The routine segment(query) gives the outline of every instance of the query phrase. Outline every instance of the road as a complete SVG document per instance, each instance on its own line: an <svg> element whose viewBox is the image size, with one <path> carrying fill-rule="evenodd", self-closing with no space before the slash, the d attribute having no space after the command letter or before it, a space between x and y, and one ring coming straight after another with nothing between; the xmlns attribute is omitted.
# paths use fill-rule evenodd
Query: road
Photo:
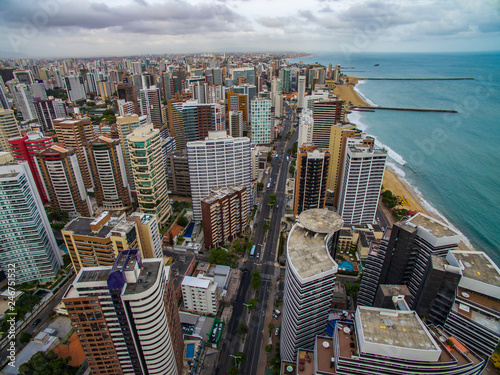
<svg viewBox="0 0 500 375"><path fill-rule="evenodd" d="M37 314L31 318L30 317L31 321L23 331L29 333L34 337L39 331L45 328L45 324L44 324L57 305L60 303L64 294L67 290L69 285L74 281L76 275L73 275L56 293L54 298L49 302L45 308ZM7 350L9 346L7 345L4 349L0 351L0 363L4 363L8 355ZM37 319L39 319L42 321L35 327L31 324ZM19 338L19 333L15 339L18 340Z"/></svg>
<svg viewBox="0 0 500 375"><path fill-rule="evenodd" d="M259 298L259 302L254 310L250 314L249 325L249 331L245 338L244 352L247 356L247 360L240 368L240 374L256 374L263 334L267 328L263 326L268 304L274 302L269 300L271 280L275 272L274 262L276 258L276 251L281 229L281 220L285 211L285 202L286 198L285 189L289 163L286 159L286 150L297 140L298 132L295 133L287 143L286 136L290 128L290 118L294 119L295 115L289 106L285 105L288 115L283 125L282 137L276 143L276 153L280 158L273 157L271 163L271 170L269 177L273 182L270 190L263 191L263 200L259 207L260 211L257 221L258 225L254 232L253 243L256 247L256 251L260 256L249 260L246 264L241 285L235 302L233 306L233 314L228 326L228 338L222 347L217 375L227 374L232 364L230 355L235 355L239 347L240 337L233 333L240 321L246 321L248 316L247 308L243 304L255 297ZM262 275L260 288L255 292L250 288L251 272L255 269L259 269ZM263 226L264 220L271 216L270 228L266 236ZM268 205L270 194L276 194L276 206L272 208Z"/></svg>

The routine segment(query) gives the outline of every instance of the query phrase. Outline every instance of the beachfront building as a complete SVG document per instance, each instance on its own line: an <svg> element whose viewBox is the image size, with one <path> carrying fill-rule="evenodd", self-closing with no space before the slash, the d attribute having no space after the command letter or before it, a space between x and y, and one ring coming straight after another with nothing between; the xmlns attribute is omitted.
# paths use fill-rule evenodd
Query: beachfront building
<svg viewBox="0 0 500 375"><path fill-rule="evenodd" d="M444 327L462 341L469 348L480 354L488 356L492 355L500 342L500 269L486 253L478 251L455 250L449 252L446 258L450 265L460 269L462 276L456 290L455 298Z"/></svg>
<svg viewBox="0 0 500 375"><path fill-rule="evenodd" d="M250 196L251 188L251 162L250 139L246 137L236 138L227 135L227 131L218 131L214 132L209 132L209 136L204 141L188 142L187 147L191 193L193 208L193 219L198 222L202 221L201 201L204 197L208 196L213 188L224 188L236 185L244 185L247 189L247 195ZM245 210L245 215L249 217L252 200L248 198Z"/></svg>
<svg viewBox="0 0 500 375"><path fill-rule="evenodd" d="M251 101L251 141L253 145L262 144L270 144L272 140L272 134L271 107L271 100L262 98L256 98Z"/></svg>
<svg viewBox="0 0 500 375"><path fill-rule="evenodd" d="M78 274L75 280L63 297L63 301L79 340L83 347L92 374L130 375L139 374L162 375L169 374L176 375L182 373L183 361L183 347L182 332L177 307L174 297L173 283L169 265L164 267L162 259L142 259L138 250L125 250L119 254L112 266L83 268Z"/></svg>
<svg viewBox="0 0 500 375"><path fill-rule="evenodd" d="M409 301L409 307L426 318L429 322L442 325L453 303L455 291L461 276L461 270L446 260L448 252L455 249L461 239L461 235L447 225L420 213L408 219L394 224L392 228L386 230L380 244L374 243L369 252L365 269L361 283L358 299L358 305L374 306L376 292L382 284L397 285L406 285L411 294Z"/></svg>
<svg viewBox="0 0 500 375"><path fill-rule="evenodd" d="M34 281L45 281L53 279L57 274L62 264L62 259L52 229L48 220L33 177L28 162L19 162L19 164L7 163L0 165L0 237L2 241L0 248L0 267L7 272L14 264L15 272L15 281L17 285Z"/></svg>
<svg viewBox="0 0 500 375"><path fill-rule="evenodd" d="M330 145L330 134L333 126L342 122L344 115L344 103L341 99L334 98L330 99L319 99L313 102L313 120L312 143L318 147L329 149Z"/></svg>
<svg viewBox="0 0 500 375"><path fill-rule="evenodd" d="M167 184L161 149L160 130L155 128L153 124L148 124L134 130L127 138L132 172L137 192L137 197L140 209L144 214L156 215L160 227L167 223L172 214L172 209L170 204L170 200L167 188Z"/></svg>
<svg viewBox="0 0 500 375"><path fill-rule="evenodd" d="M299 149L297 157L297 170L295 180L294 207L294 214L295 216L306 210L314 208L325 208L328 179L328 175L330 159L330 151L321 149L311 144L304 144Z"/></svg>
<svg viewBox="0 0 500 375"><path fill-rule="evenodd" d="M297 352L300 348L313 349L316 336L321 334L325 331L331 304L338 265L330 255L336 243L338 231L343 225L343 220L337 213L324 209L311 209L300 213L299 220L292 228L287 240L283 314L281 331L280 352L282 360L293 361L297 358Z"/></svg>
<svg viewBox="0 0 500 375"><path fill-rule="evenodd" d="M385 150L376 148L370 145L354 145L346 147L346 151L340 190L339 197L338 211L346 223L355 224L363 224L375 222L377 208L388 154Z"/></svg>

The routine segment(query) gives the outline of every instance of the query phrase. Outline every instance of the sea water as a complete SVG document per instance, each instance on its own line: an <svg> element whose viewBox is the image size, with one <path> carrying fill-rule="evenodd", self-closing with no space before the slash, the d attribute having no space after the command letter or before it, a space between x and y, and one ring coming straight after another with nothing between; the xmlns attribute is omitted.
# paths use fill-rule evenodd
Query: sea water
<svg viewBox="0 0 500 375"><path fill-rule="evenodd" d="M406 180L423 199L426 207L450 223L464 235L465 242L472 244L476 250L483 250L500 264L500 136L500 53L405 54L386 53L332 54L315 55L288 61L299 62L341 65L343 74L367 78L474 78L474 80L420 81L360 81L354 90L371 105L393 107L448 109L455 110L459 113L406 112L378 110L374 112L352 112L348 119L376 138L378 144L389 151L389 165L402 179Z"/></svg>

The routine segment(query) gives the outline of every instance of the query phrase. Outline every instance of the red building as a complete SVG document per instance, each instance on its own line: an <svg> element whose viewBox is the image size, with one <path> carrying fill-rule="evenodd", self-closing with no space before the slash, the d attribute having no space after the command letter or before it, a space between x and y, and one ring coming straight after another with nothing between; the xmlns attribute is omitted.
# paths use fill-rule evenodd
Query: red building
<svg viewBox="0 0 500 375"><path fill-rule="evenodd" d="M34 131L30 131L25 136L21 137L10 138L8 141L11 146L13 153L13 157L18 161L27 161L30 167L31 172L35 180L37 188L43 203L45 204L48 200L44 189L40 175L35 162L35 154L50 147L53 143L52 138L44 135L40 132Z"/></svg>

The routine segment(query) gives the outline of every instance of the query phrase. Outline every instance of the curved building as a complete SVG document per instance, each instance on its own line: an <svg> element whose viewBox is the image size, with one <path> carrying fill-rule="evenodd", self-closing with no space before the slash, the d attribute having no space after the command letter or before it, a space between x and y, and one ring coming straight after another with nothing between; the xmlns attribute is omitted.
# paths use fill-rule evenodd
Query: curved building
<svg viewBox="0 0 500 375"><path fill-rule="evenodd" d="M335 212L324 209L311 209L302 212L299 217L299 221L293 227L288 237L284 295L283 314L280 351L282 360L291 361L295 360L298 348L310 349L314 347L315 337L325 332L333 291L338 266L330 254L333 253L337 231L343 226L343 219Z"/></svg>

